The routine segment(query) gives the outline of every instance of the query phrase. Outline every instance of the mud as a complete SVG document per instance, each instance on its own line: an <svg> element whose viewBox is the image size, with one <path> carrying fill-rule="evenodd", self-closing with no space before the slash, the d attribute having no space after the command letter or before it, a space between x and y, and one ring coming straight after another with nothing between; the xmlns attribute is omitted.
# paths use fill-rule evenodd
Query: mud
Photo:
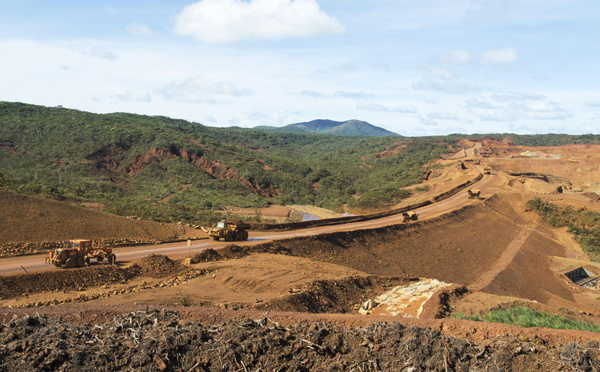
<svg viewBox="0 0 600 372"><path fill-rule="evenodd" d="M38 315L15 318L0 326L0 370L11 371L18 365L21 371L56 370L100 371L126 370L191 371L248 371L252 370L335 371L352 370L361 371L452 371L495 370L546 371L569 370L583 371L600 368L598 343L592 342L582 346L574 343L563 346L553 346L519 340L514 337L502 337L479 343L447 336L436 330L404 326L398 323L376 323L360 328L346 328L323 322L301 322L287 327L280 325L266 317L257 320L245 319L207 326L182 319L178 313L172 311L146 309L115 317L106 323L87 326Z"/></svg>

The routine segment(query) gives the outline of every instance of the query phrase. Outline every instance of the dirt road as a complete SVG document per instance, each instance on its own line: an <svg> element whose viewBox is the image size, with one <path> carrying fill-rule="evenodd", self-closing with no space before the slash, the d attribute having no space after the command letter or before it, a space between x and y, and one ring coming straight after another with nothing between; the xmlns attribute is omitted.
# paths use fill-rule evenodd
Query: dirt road
<svg viewBox="0 0 600 372"><path fill-rule="evenodd" d="M249 242L235 242L239 245L251 245L276 240L316 235L341 231L349 231L382 227L402 223L403 215L395 215L379 219L367 221L336 225L281 232L250 232ZM121 264L128 264L152 253L166 255L174 259L183 258L209 248L217 249L232 243L218 242L210 240L192 241L190 248L186 242L181 242L164 244L116 248L117 261ZM43 262L46 255L32 255L0 259L0 274L5 275L54 269L54 267ZM468 199L466 189L449 198L417 210L421 220L431 218L452 211L470 204L476 204L478 200ZM484 178L473 186L482 190L482 197L489 197L486 189L498 183L497 176L491 175Z"/></svg>

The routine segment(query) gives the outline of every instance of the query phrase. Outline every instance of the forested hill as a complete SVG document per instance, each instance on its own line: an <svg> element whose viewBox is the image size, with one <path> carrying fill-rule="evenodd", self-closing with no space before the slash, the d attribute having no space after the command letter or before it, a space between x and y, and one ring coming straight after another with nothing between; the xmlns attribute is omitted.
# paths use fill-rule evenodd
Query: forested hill
<svg viewBox="0 0 600 372"><path fill-rule="evenodd" d="M321 119L308 122L292 124L282 127L271 127L267 126L255 127L255 129L306 133L327 134L349 136L374 136L378 137L385 136L394 136L399 137L399 135L363 121L355 120L350 120L342 122L330 120L324 120Z"/></svg>
<svg viewBox="0 0 600 372"><path fill-rule="evenodd" d="M88 201L103 203L107 211L123 215L133 215L161 221L204 221L218 218L209 211L222 205L250 207L292 203L317 205L335 209L348 202L352 207L385 207L407 195L398 188L419 182L423 173L423 165L439 158L440 154L454 151L452 139L415 139L392 137L348 137L239 129L214 128L172 118L118 113L102 115L62 108L52 108L19 103L0 102L0 188L62 200L81 202Z"/></svg>

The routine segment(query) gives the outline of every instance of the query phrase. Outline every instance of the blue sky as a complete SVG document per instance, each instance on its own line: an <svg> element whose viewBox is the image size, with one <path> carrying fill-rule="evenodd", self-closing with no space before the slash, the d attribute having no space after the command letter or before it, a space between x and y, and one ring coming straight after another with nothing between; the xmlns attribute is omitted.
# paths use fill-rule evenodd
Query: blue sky
<svg viewBox="0 0 600 372"><path fill-rule="evenodd" d="M66 107L99 113L125 112L181 118L212 126L232 126L283 125L316 119L360 119L406 136L439 135L454 133L600 133L600 3L596 0L343 0L71 1L33 0L0 0L0 100Z"/></svg>

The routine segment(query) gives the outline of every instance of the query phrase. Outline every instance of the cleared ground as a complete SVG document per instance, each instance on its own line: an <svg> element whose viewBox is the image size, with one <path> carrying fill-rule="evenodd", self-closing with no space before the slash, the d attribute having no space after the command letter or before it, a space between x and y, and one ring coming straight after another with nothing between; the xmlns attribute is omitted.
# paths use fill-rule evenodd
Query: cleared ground
<svg viewBox="0 0 600 372"><path fill-rule="evenodd" d="M68 270L54 270L0 277L0 301L3 316L37 312L66 316L70 320L82 323L104 322L113 316L149 305L175 307L183 318L211 325L229 319L258 318L268 310L270 320L287 326L301 320L333 322L345 327L363 326L372 321L399 321L404 324L433 327L445 334L478 341L500 338L516 349L536 337L545 343L564 345L569 342L600 341L600 336L583 332L531 329L450 319L434 320L456 312L471 314L517 303L538 309L600 324L600 292L575 286L562 274L579 266L594 266L564 230L550 228L531 212L525 212L524 202L538 195L554 202L600 210L589 194L599 192L600 178L596 171L600 162L600 147L570 146L555 148L518 148L502 143L485 141L469 144L468 149L440 162L443 166L406 204L431 199L471 179L488 164L493 172L474 186L482 189L483 200L468 200L465 191L421 209L422 221L402 225L398 216L347 225L342 224L282 233L252 232L253 241L240 245L194 246L195 263L185 266L160 256L140 261L122 262L119 267L98 266ZM24 236L37 225L35 241L80 237L120 237L133 232L145 237L144 222L103 215L95 212L76 222L81 210L58 203L41 207L18 195L1 193L22 215L6 220L13 237ZM533 353L525 355L521 364L511 367L522 369L558 369L559 365L542 358L533 363ZM176 226L148 225L148 234L170 235ZM389 305L419 296L418 304L389 310ZM86 230L86 223L104 219L105 231ZM71 217L69 224L59 222L57 215ZM311 340L313 351L318 352L323 345ZM444 361L440 360L433 368L444 370ZM559 353L563 351L544 349L544 353ZM426 283L444 282L439 288ZM481 159L481 165L472 164L474 158ZM50 220L48 228L41 222Z"/></svg>

